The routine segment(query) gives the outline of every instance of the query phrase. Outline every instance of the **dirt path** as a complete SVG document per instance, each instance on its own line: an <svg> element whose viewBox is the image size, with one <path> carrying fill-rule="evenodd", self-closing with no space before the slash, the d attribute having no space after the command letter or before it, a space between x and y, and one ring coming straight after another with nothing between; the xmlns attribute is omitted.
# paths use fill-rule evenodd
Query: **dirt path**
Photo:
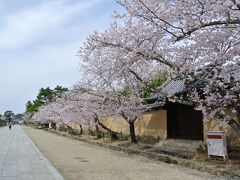
<svg viewBox="0 0 240 180"><path fill-rule="evenodd" d="M154 162L143 157L135 156L130 156L122 153L91 145L75 140L70 139L46 132L42 130L32 129L34 128L24 127L25 131L42 152L52 163L67 180L162 180L194 180L221 179L221 178L212 176L208 174L185 168L160 162Z"/></svg>

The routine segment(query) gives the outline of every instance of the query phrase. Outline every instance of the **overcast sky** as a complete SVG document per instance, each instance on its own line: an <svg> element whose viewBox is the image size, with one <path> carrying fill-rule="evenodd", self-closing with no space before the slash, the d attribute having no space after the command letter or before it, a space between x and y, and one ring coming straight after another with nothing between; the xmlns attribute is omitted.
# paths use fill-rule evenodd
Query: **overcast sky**
<svg viewBox="0 0 240 180"><path fill-rule="evenodd" d="M110 24L112 20L110 16L116 10L121 10L121 7L113 0L15 0L3 1L0 1L0 113L2 114L7 110L12 110L15 114L24 112L26 101L35 99L39 89L49 87L53 88L58 85L69 87L80 80L80 74L78 70L79 57L76 56L77 49L94 30L102 31Z"/></svg>

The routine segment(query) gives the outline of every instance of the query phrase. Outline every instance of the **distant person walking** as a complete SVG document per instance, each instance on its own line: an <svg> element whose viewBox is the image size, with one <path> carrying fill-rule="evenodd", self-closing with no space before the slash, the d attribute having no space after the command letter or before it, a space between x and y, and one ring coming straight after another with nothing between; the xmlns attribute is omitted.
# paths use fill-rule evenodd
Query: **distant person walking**
<svg viewBox="0 0 240 180"><path fill-rule="evenodd" d="M9 130L11 130L11 124L9 124Z"/></svg>

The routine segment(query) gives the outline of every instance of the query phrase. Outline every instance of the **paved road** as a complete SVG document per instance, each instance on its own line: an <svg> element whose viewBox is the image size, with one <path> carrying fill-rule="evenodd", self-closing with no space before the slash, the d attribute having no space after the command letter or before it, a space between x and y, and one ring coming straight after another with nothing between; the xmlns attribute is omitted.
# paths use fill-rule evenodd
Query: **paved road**
<svg viewBox="0 0 240 180"><path fill-rule="evenodd" d="M25 133L20 126L15 125L10 131L7 127L0 127L0 180L62 180L64 179L58 172L42 154L36 147Z"/></svg>
<svg viewBox="0 0 240 180"><path fill-rule="evenodd" d="M63 137L41 130L26 127L24 129L30 137L44 154L67 180L162 180L211 180L215 179L219 180L223 178L214 176L194 170L182 167L176 165L172 165L160 162L155 162L146 158L137 156L130 156L126 154L91 145L75 140Z"/></svg>

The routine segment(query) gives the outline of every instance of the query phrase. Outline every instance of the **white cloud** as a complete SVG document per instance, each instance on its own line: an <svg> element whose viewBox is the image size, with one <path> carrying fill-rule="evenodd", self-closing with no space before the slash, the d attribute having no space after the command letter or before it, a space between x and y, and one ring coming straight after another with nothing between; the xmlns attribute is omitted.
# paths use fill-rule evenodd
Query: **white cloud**
<svg viewBox="0 0 240 180"><path fill-rule="evenodd" d="M49 86L53 88L57 85L68 87L72 85L79 80L78 63L78 57L75 56L77 44L72 43L66 44L56 47L43 47L38 49L38 51L29 52L28 54L19 54L19 57L12 55L5 57L7 58L11 58L11 61L7 61L2 65L0 80L1 84L0 95L1 111L5 111L7 109L11 109L16 110L16 108L18 112L24 111L24 104L29 100L35 99L39 89L43 87L45 88ZM18 62L19 60L24 58L29 59L24 62Z"/></svg>
<svg viewBox="0 0 240 180"><path fill-rule="evenodd" d="M15 7L10 7L15 10L10 11L5 7L6 14L1 12L0 31L0 112L1 113L7 110L12 110L16 113L24 111L26 102L35 99L40 88L49 86L53 88L57 85L65 86L71 86L75 83L80 80L80 74L78 68L79 57L76 56L76 52L80 44L84 41L87 36L95 30L102 31L110 22L110 15L116 8L114 1L110 0L37 0L32 4L26 3L33 0L22 1L14 0L18 3L24 2L20 9L17 3ZM0 9L4 9L2 8L0 0ZM12 5L13 1L7 5Z"/></svg>
<svg viewBox="0 0 240 180"><path fill-rule="evenodd" d="M34 7L24 9L13 14L9 14L3 22L3 28L0 29L0 49L7 49L20 48L28 45L34 41L39 39L43 36L47 34L56 30L66 23L72 16L86 13L90 8L96 4L100 0L95 0L87 1L85 0L77 3L67 4L66 1L56 1L40 4Z"/></svg>

